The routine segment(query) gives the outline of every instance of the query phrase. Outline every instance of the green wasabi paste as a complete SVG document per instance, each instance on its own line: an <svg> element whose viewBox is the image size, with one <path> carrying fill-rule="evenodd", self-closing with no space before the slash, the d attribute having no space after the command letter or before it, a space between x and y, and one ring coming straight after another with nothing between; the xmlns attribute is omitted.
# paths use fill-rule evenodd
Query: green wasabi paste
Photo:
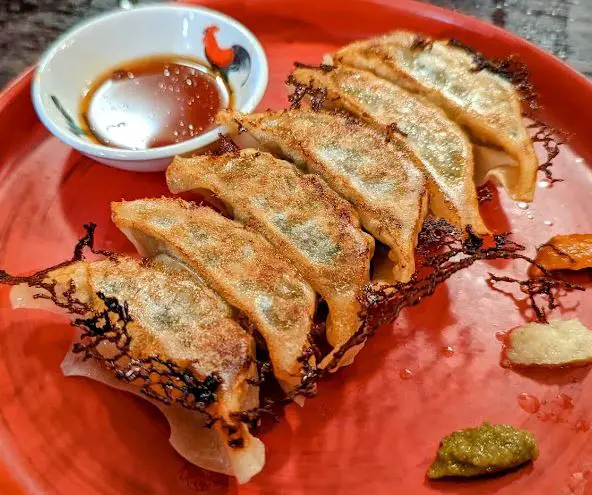
<svg viewBox="0 0 592 495"><path fill-rule="evenodd" d="M536 441L532 433L503 424L495 425L486 422L481 427L464 429L453 433L442 440L435 460L428 470L427 475L429 479L436 479L444 477L468 477L503 472L538 458L538 449Z"/></svg>

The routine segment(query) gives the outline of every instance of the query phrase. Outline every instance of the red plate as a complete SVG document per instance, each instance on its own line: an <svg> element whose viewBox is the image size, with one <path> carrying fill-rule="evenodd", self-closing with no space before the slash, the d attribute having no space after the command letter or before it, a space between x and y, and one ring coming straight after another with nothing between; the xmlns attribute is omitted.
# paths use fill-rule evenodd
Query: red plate
<svg viewBox="0 0 592 495"><path fill-rule="evenodd" d="M137 398L79 378L63 378L58 367L73 334L64 320L39 311L9 310L6 288L0 289L0 493L118 494L187 494L192 493L295 494L319 492L346 494L428 493L447 492L461 494L588 493L592 461L591 432L583 431L592 419L592 381L587 369L522 375L499 367L500 344L494 334L524 321L511 300L489 290L484 281L487 270L524 275L524 265L483 263L459 274L418 307L404 313L397 324L378 333L353 365L322 383L318 398L307 401L306 407L288 406L281 421L261 432L268 456L264 472L239 489L231 479L190 466L169 447L167 424L154 408ZM502 30L464 16L412 1L306 0L299 2L212 0L204 3L232 15L251 28L262 42L270 59L270 87L261 108L285 106L284 81L293 61L318 62L323 54L353 40L401 27L439 36L454 36L494 57L518 52L529 65L549 123L570 133L572 141L555 162L554 173L567 180L549 189L538 188L536 202L524 211L500 193L485 208L484 217L499 230L513 229L516 239L532 248L556 233L592 232L592 220L587 210L592 192L592 172L579 157L592 161L592 148L588 143L592 88L588 81L553 57ZM51 137L35 117L29 98L30 71L0 95L0 267L19 274L66 259L85 221L99 223L98 244L109 249L133 250L109 221L109 201L167 194L162 175L133 174L96 164ZM441 438L451 431L485 421L510 423L533 431L540 442L541 458L533 465L499 478L463 483L427 483L423 477ZM577 316L592 326L589 294L566 297L565 317ZM523 392L547 401L536 415L523 411L516 399ZM554 398L561 392L573 398L574 408L563 407ZM399 372L407 367L413 375L402 381ZM442 351L446 345L455 349L451 357Z"/></svg>

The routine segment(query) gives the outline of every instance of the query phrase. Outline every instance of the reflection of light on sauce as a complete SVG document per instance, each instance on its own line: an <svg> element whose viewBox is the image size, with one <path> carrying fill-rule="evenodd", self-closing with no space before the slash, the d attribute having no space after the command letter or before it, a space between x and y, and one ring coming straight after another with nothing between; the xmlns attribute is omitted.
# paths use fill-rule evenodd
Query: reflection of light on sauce
<svg viewBox="0 0 592 495"><path fill-rule="evenodd" d="M534 414L538 412L540 408L540 403L539 399L532 395L527 393L521 393L517 398L519 406L525 411L531 414Z"/></svg>
<svg viewBox="0 0 592 495"><path fill-rule="evenodd" d="M515 204L519 209L523 210L527 210L529 208L529 204L525 202L519 202Z"/></svg>
<svg viewBox="0 0 592 495"><path fill-rule="evenodd" d="M399 375L402 380L406 380L410 379L413 375L412 371L406 368L405 368L401 370L400 369Z"/></svg>
<svg viewBox="0 0 592 495"><path fill-rule="evenodd" d="M497 331L495 335L496 339L501 342L506 342L506 341L508 337L507 333L503 331Z"/></svg>
<svg viewBox="0 0 592 495"><path fill-rule="evenodd" d="M441 353L446 357L451 357L455 354L455 350L454 347L449 345L450 346L446 346L441 349Z"/></svg>
<svg viewBox="0 0 592 495"><path fill-rule="evenodd" d="M177 59L170 56L148 58L129 62L99 78L93 83L81 102L82 121L86 123L91 134L101 143L113 147L132 149L143 149L169 145L190 139L213 127L218 110L228 105L229 94L222 81L207 73L205 67L193 61Z"/></svg>
<svg viewBox="0 0 592 495"><path fill-rule="evenodd" d="M542 223L544 223L544 225L549 226L553 226L553 221L551 220L546 220Z"/></svg>

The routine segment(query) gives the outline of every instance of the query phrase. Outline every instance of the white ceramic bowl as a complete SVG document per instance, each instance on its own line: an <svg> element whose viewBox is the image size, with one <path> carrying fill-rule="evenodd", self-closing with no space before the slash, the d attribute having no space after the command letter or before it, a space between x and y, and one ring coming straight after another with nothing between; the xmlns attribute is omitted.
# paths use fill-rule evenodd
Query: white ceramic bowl
<svg viewBox="0 0 592 495"><path fill-rule="evenodd" d="M33 103L39 117L48 130L63 142L102 163L122 169L138 171L163 171L174 156L195 153L217 140L219 129L214 129L186 141L162 147L138 150L119 149L98 144L82 132L79 114L81 98L90 84L107 70L127 61L154 55L175 55L205 61L204 34L206 28L214 26L220 29L214 34L220 47L243 47L251 63L243 64L241 70L227 72L228 85L233 93L233 108L245 112L253 111L261 99L267 86L268 70L266 56L259 42L249 30L232 18L207 8L167 5L153 5L113 12L91 19L62 36L44 55L40 61L32 86Z"/></svg>

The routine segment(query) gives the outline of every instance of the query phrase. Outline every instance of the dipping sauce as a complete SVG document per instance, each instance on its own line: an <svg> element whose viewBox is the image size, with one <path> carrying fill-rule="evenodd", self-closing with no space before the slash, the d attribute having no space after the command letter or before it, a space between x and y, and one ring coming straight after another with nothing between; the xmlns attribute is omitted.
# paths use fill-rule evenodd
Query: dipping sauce
<svg viewBox="0 0 592 495"><path fill-rule="evenodd" d="M116 148L137 149L155 148L185 141L205 132L214 126L215 116L220 108L228 106L230 95L221 78L209 74L206 67L197 62L168 56L147 58L125 63L96 80L85 94L81 103L81 120L86 123L87 131L100 143Z"/></svg>

